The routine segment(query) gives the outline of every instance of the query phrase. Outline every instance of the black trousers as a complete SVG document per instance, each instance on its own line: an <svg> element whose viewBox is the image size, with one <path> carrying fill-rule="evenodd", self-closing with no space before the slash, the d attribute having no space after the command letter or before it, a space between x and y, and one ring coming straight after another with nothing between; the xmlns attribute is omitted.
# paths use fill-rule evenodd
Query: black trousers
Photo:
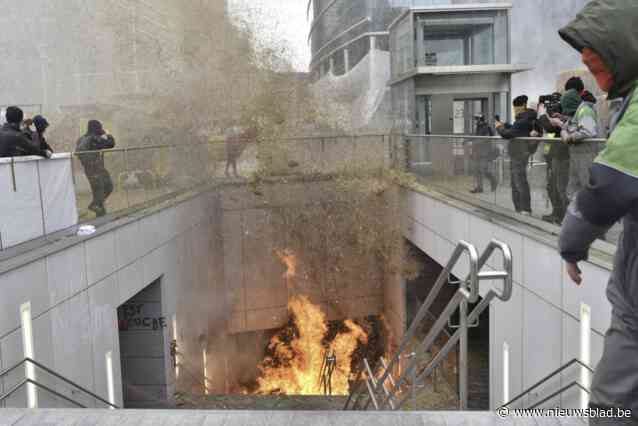
<svg viewBox="0 0 638 426"><path fill-rule="evenodd" d="M89 181L93 195L93 200L91 204L98 207L104 207L104 203L106 200L112 193L114 189L113 183L108 171L104 170L93 174L86 174Z"/></svg>
<svg viewBox="0 0 638 426"><path fill-rule="evenodd" d="M570 159L547 158L548 167L547 178L547 189L549 198L553 209L552 214L556 217L562 220L566 213L569 202L567 194L567 187L569 182L570 168Z"/></svg>
<svg viewBox="0 0 638 426"><path fill-rule="evenodd" d="M510 165L512 195L512 199L516 212L527 212L531 213L531 197L530 188L527 176L527 168L529 161L529 156L527 155L520 157L512 157Z"/></svg>

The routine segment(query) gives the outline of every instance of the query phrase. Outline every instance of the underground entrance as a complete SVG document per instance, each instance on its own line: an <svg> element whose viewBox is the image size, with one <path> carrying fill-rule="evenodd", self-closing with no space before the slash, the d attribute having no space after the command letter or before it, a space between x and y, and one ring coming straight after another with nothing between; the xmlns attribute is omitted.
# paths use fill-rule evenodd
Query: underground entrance
<svg viewBox="0 0 638 426"><path fill-rule="evenodd" d="M153 408L165 406L168 398L167 391L165 352L165 339L164 334L168 326L166 318L162 315L162 304L161 279L158 279L118 308L117 312L118 320L124 408Z"/></svg>

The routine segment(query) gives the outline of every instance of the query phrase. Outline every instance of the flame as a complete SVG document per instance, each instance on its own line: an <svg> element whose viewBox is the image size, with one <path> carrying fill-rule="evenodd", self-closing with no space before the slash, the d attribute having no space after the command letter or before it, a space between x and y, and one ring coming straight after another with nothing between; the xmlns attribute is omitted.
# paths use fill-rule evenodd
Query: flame
<svg viewBox="0 0 638 426"><path fill-rule="evenodd" d="M312 303L306 296L296 295L289 299L288 308L296 330L292 339L287 341L283 338L291 329L287 329L272 338L268 348L272 355L264 359L258 367L260 372L257 382L256 394L313 395L323 395L323 388L321 382L322 369L326 355L335 355L336 364L331 382L333 395L347 395L349 391L349 381L351 377L352 356L360 344L367 344L368 336L365 330L351 320L344 321L344 327L347 331L340 332L329 344L325 341L329 330L327 316L318 305ZM296 275L296 257L289 250L278 253L282 261L288 268L283 277L293 279Z"/></svg>

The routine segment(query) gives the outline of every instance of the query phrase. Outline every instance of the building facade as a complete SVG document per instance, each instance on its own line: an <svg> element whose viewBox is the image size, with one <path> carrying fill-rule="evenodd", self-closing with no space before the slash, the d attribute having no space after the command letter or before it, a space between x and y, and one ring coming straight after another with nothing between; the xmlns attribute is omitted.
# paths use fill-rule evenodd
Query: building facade
<svg viewBox="0 0 638 426"><path fill-rule="evenodd" d="M459 132L470 125L471 121L460 117L450 119L457 110L495 115L509 116L509 101L520 94L526 94L532 99L554 91L558 75L567 70L582 68L578 55L560 40L556 30L570 21L588 0L568 0L539 6L537 2L514 2L501 0L386 0L312 0L314 18L310 33L312 60L310 68L317 88L337 102L350 105L352 113L350 130L371 129L397 129L423 132L434 131ZM447 117L439 121L427 118L428 105L426 96L465 95L472 99L481 92L480 102L459 101L445 106Z"/></svg>
<svg viewBox="0 0 638 426"><path fill-rule="evenodd" d="M0 36L3 64L0 74L0 106L19 105L30 111L54 114L68 107L87 105L98 102L123 103L126 98L150 94L160 83L158 76L169 69L180 69L184 48L191 36L188 30L186 10L181 2L170 0L93 0L66 0L62 2L43 2L35 0L25 0L6 9L0 18L3 30ZM225 13L226 5L224 0L208 0L210 7Z"/></svg>

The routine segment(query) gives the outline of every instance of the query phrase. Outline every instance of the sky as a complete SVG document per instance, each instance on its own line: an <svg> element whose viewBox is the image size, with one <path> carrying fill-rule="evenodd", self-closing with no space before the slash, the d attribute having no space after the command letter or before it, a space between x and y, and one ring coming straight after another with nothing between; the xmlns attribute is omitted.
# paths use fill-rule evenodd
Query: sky
<svg viewBox="0 0 638 426"><path fill-rule="evenodd" d="M310 60L310 48L307 41L310 24L306 16L307 0L228 0L231 13L240 13L250 21L264 36L273 39L281 39L286 42L291 51L293 64L298 71L307 71Z"/></svg>

